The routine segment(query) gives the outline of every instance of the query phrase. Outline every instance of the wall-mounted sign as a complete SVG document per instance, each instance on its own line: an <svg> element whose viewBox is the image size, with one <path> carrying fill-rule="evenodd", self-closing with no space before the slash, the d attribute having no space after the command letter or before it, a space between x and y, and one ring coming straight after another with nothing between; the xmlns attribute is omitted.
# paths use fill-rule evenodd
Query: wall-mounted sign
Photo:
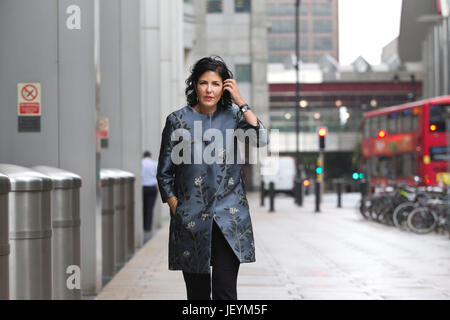
<svg viewBox="0 0 450 320"><path fill-rule="evenodd" d="M17 106L18 118L18 132L40 132L41 128L40 127L42 110L41 99L41 87L40 83L31 82L27 83L17 83L17 90L18 102Z"/></svg>
<svg viewBox="0 0 450 320"><path fill-rule="evenodd" d="M109 131L109 119L105 117L101 117L103 118L99 118L99 131L101 142L101 148L106 148L108 147Z"/></svg>

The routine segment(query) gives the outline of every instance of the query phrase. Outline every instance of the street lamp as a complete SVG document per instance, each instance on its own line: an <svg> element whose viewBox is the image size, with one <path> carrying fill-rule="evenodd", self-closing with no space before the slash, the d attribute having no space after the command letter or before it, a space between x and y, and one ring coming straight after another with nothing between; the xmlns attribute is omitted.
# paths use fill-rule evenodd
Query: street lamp
<svg viewBox="0 0 450 320"><path fill-rule="evenodd" d="M300 26L299 21L300 0L296 0L295 9L295 30L296 38L295 42L296 54L295 68L296 74L296 91L295 98L296 96L295 111L295 120L296 142L296 155L297 165L296 170L295 189L295 201L298 205L302 206L303 202L303 187L301 179L301 174L300 167L301 163L299 145L299 136L300 122L299 107L297 106L306 107L307 104L303 106L299 101L300 91L299 71L300 55L300 47L299 30ZM301 100L304 101L306 102L306 100Z"/></svg>

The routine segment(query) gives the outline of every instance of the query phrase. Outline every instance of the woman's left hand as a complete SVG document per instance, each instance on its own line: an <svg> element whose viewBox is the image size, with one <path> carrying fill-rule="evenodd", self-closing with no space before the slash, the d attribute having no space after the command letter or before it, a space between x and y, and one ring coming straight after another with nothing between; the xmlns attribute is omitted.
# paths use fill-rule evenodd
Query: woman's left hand
<svg viewBox="0 0 450 320"><path fill-rule="evenodd" d="M233 100L236 105L240 106L244 104L245 102L242 98L242 97L238 88L237 83L235 79L226 79L223 83L223 91L224 93L227 89L230 93Z"/></svg>

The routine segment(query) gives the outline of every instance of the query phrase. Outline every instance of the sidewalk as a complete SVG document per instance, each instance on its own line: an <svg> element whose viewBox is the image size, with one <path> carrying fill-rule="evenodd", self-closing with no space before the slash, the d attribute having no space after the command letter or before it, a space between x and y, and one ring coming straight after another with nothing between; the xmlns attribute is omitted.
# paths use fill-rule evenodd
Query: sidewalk
<svg viewBox="0 0 450 320"><path fill-rule="evenodd" d="M361 219L355 211L359 194L344 194L342 209L336 208L336 195L325 195L320 213L314 213L314 196L307 196L303 207L297 207L291 198L281 195L277 196L275 203L276 212L268 213L268 198L265 207L259 207L259 193L248 193L255 235L256 263L241 264L238 281L238 298L242 300L315 299L450 299L450 241L447 236L435 234L417 235ZM181 271L169 271L167 265L168 223L151 238L105 287L95 299L133 299L186 300L186 294Z"/></svg>

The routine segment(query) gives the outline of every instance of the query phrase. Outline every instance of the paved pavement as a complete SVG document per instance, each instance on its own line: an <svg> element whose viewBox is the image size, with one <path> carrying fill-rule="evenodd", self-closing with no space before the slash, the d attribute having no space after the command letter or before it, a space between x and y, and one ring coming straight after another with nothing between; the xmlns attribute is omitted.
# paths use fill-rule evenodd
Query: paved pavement
<svg viewBox="0 0 450 320"><path fill-rule="evenodd" d="M281 195L276 198L274 213L268 213L268 200L265 207L260 207L258 193L248 193L256 244L256 263L241 264L238 281L238 298L247 300L347 299L370 300L393 299L450 299L450 240L448 236L439 234L417 235L361 219L355 210L359 194L343 194L343 209L336 208L336 195L325 195L321 213L314 213L314 196L308 196L303 207L297 207L291 198ZM168 271L167 266L167 255L168 225L166 223L104 288L95 299L137 299L186 300L184 281L180 271Z"/></svg>

